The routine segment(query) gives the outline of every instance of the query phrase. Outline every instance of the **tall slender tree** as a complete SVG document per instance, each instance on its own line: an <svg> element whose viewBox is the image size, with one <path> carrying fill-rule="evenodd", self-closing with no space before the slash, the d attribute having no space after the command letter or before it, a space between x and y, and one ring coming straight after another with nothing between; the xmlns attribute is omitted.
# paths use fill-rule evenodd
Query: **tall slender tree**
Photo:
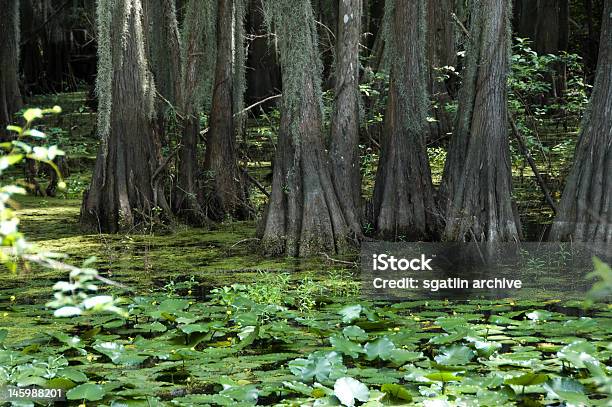
<svg viewBox="0 0 612 407"><path fill-rule="evenodd" d="M274 166L271 196L262 225L262 245L268 254L311 255L324 251L335 252L343 251L348 243L347 237L350 233L331 179L331 172L322 137L322 119L321 64L317 50L317 36L312 7L310 1L276 0L264 0L265 13L269 22L274 22L280 50L283 89L280 130Z"/></svg>
<svg viewBox="0 0 612 407"><path fill-rule="evenodd" d="M432 114L434 120L429 123L430 131L429 140L436 141L447 137L452 131L452 118L446 109L446 105L453 100L449 88L449 81L444 81L440 79L444 74L442 70L447 67L455 67L457 60L457 55L455 32L456 23L452 20L455 12L455 0L428 0L427 23L427 42L428 80L428 90L434 104Z"/></svg>
<svg viewBox="0 0 612 407"><path fill-rule="evenodd" d="M389 0L385 3L387 27L387 45L391 68L388 102L385 117L385 127L374 191L374 211L377 232L380 237L391 239L403 238L412 239L430 238L436 232L436 218L434 196L425 142L427 131L427 116L428 102L427 93L425 48L426 28L426 1L408 1Z"/></svg>
<svg viewBox="0 0 612 407"><path fill-rule="evenodd" d="M107 232L115 232L132 226L155 215L160 209L163 214L169 212L162 189L156 178L160 169L159 144L153 129L155 87L146 54L142 10L142 0L99 0L97 12L99 61L96 88L99 101L97 130L101 141L91 184L85 196L81 210L81 222L86 227Z"/></svg>
<svg viewBox="0 0 612 407"><path fill-rule="evenodd" d="M339 18L336 39L336 60L335 101L331 124L331 154L332 176L335 189L341 198L340 203L346 220L353 230L360 230L361 188L360 158L359 151L359 46L361 30L362 6L362 0L339 0Z"/></svg>
<svg viewBox="0 0 612 407"><path fill-rule="evenodd" d="M155 81L157 97L156 109L158 132L164 133L166 111L180 108L182 86L181 57L181 45L175 4L175 0L143 0L143 7L144 13L149 64Z"/></svg>
<svg viewBox="0 0 612 407"><path fill-rule="evenodd" d="M602 21L600 45L596 77L589 109L583 120L573 165L561 198L558 214L554 222L549 236L549 240L569 240L586 242L611 243L612 239L612 75L612 0L605 0Z"/></svg>
<svg viewBox="0 0 612 407"><path fill-rule="evenodd" d="M242 217L246 216L246 201L241 174L238 168L236 156L236 129L234 117L236 113L236 105L234 99L239 96L242 100L242 94L238 95L234 92L235 79L234 72L238 69L235 57L243 52L243 35L239 41L240 49L234 49L234 35L236 26L244 24L244 0L218 0L217 15L217 43L216 64L213 89L212 107L209 118L209 129L206 141L206 149L204 163L204 178L203 205L208 217L216 221L221 220L227 215ZM234 19L235 15L239 15L239 19ZM244 64L244 59L239 62Z"/></svg>
<svg viewBox="0 0 612 407"><path fill-rule="evenodd" d="M182 75L180 111L182 116L180 148L178 155L178 173L173 210L182 218L192 224L201 225L208 221L201 204L201 188L198 177L199 169L199 161L200 113L210 105L212 81L216 57L216 33L217 3L212 1L190 0L186 5L185 15L182 30L181 67Z"/></svg>
<svg viewBox="0 0 612 407"><path fill-rule="evenodd" d="M512 187L507 124L507 100L506 77L509 67L510 39L509 14L511 10L510 0L472 0L469 44L465 71L460 92L458 116L454 134L450 144L440 193L442 205L445 209L446 224L443 237L447 240L470 240L494 242L519 240L519 231L513 210L511 192Z"/></svg>
<svg viewBox="0 0 612 407"><path fill-rule="evenodd" d="M19 85L19 78L18 74L19 64L19 0L4 0L0 2L0 37L3 43L0 47L0 135L5 134L5 127L9 124L13 122L13 114L21 109L22 105L22 100Z"/></svg>

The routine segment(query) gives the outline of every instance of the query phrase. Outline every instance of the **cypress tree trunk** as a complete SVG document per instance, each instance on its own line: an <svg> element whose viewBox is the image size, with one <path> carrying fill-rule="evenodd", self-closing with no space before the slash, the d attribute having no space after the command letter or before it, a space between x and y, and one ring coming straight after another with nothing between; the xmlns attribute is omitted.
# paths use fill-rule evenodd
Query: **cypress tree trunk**
<svg viewBox="0 0 612 407"><path fill-rule="evenodd" d="M0 2L0 37L2 41L0 48L0 137L6 134L5 128L14 121L13 114L20 110L22 106L22 100L19 85L18 69L19 65L19 0L4 0Z"/></svg>
<svg viewBox="0 0 612 407"><path fill-rule="evenodd" d="M159 144L155 137L152 121L154 117L154 85L146 55L141 0L102 0L98 3L97 18L98 22L99 50L98 74L96 87L99 100L98 117L98 130L101 142L90 188L85 195L81 211L81 222L85 227L106 232L114 232L137 225L140 221L154 218L159 209L163 215L169 213L162 190L154 177L160 165L159 154Z"/></svg>
<svg viewBox="0 0 612 407"><path fill-rule="evenodd" d="M180 53L181 47L175 5L175 0L145 0L143 4L147 33L147 46L151 70L153 74L157 91L162 98L158 98L156 105L160 130L163 130L163 112L169 108L168 103L178 109L181 98L181 57Z"/></svg>
<svg viewBox="0 0 612 407"><path fill-rule="evenodd" d="M182 37L182 90L181 111L183 116L181 128L181 145L178 156L178 174L173 209L178 215L189 223L197 225L207 224L207 218L200 203L201 197L201 188L198 182L198 171L200 167L198 161L198 143L200 131L200 113L205 106L209 104L212 71L214 67L216 48L215 40L216 2L204 2L200 0L190 0L186 6Z"/></svg>
<svg viewBox="0 0 612 407"><path fill-rule="evenodd" d="M518 240L519 234L511 203L511 173L507 124L507 100L506 77L509 68L510 36L509 22L510 2L506 0L473 0L471 10L470 41L467 51L466 67L460 92L457 124L449 149L440 193L442 206L446 208L446 224L443 236L445 240L458 241L471 240L493 242Z"/></svg>
<svg viewBox="0 0 612 407"><path fill-rule="evenodd" d="M316 254L322 251L339 252L346 248L349 228L342 214L342 210L331 179L331 171L322 138L322 97L320 85L321 63L318 56L316 28L311 4L307 1L279 0L264 0L266 16L274 22L279 43L283 90L281 113L281 125L274 167L271 198L263 222L262 244L265 251L270 254L281 254L306 256Z"/></svg>
<svg viewBox="0 0 612 407"><path fill-rule="evenodd" d="M361 0L339 0L339 16L336 48L336 69L335 102L331 125L331 152L332 179L346 220L353 230L360 230L359 216L361 205L361 182L359 144L359 43L361 31L362 4Z"/></svg>
<svg viewBox="0 0 612 407"><path fill-rule="evenodd" d="M243 21L234 21L234 7L242 7L241 0L218 0L217 17L217 56L213 91L212 108L209 119L209 130L206 141L206 150L204 164L204 206L208 217L216 221L220 221L227 215L243 218L249 215L245 208L246 200L236 159L234 109L234 51L233 34L234 24L243 24Z"/></svg>
<svg viewBox="0 0 612 407"><path fill-rule="evenodd" d="M549 236L550 240L566 240L588 242L612 242L612 126L612 34L612 0L605 0L604 7L597 72L589 109L583 120L581 132L575 154L574 163L561 199L558 214L554 222Z"/></svg>
<svg viewBox="0 0 612 407"><path fill-rule="evenodd" d="M455 23L452 18L452 14L455 10L455 0L428 0L427 48L428 72L428 90L434 103L433 116L435 121L430 123L430 132L429 136L431 141L437 141L446 137L452 132L452 118L444 108L452 99L446 82L440 80L441 73L438 69L448 66L456 67Z"/></svg>
<svg viewBox="0 0 612 407"><path fill-rule="evenodd" d="M374 192L374 210L377 232L380 237L388 239L404 238L411 240L430 239L436 231L436 219L433 189L425 142L427 131L426 113L429 105L427 98L425 46L426 30L426 3L422 1L386 1L386 14L389 36L387 44L389 50L391 69L388 102L385 117L385 129L381 144L381 150Z"/></svg>

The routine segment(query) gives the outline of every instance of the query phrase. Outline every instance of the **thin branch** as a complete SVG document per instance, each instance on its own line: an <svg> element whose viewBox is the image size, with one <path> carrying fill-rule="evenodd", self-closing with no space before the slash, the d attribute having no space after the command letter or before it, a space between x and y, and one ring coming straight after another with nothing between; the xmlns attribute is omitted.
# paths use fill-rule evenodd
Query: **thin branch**
<svg viewBox="0 0 612 407"><path fill-rule="evenodd" d="M233 248L238 245L242 243L245 243L251 241L258 241L262 239L256 238L247 238L238 241L230 246L230 248Z"/></svg>
<svg viewBox="0 0 612 407"><path fill-rule="evenodd" d="M72 272L79 272L82 270L75 266L37 255L31 254L25 254L21 256L24 260L57 270ZM119 283L96 274L94 278L105 284L110 285L131 291L135 290L120 283Z"/></svg>
<svg viewBox="0 0 612 407"><path fill-rule="evenodd" d="M357 263L355 262L346 261L332 258L328 254L324 252L320 252L319 254L326 258L328 261L343 264L350 265L354 267L357 267Z"/></svg>
<svg viewBox="0 0 612 407"><path fill-rule="evenodd" d="M154 185L156 179L160 174L164 168L168 165L173 156L176 155L182 146L180 142L174 149L166 158L162 164L157 168L153 175L151 179L151 184Z"/></svg>
<svg viewBox="0 0 612 407"><path fill-rule="evenodd" d="M459 26L467 37L470 38L470 34L466 27L464 25L459 19L455 13L451 13L451 15L456 24L460 25Z"/></svg>
<svg viewBox="0 0 612 407"><path fill-rule="evenodd" d="M246 168L243 168L239 166L239 168L246 178L262 192L267 198L270 198L270 193L265 189L261 183L249 174Z"/></svg>
<svg viewBox="0 0 612 407"><path fill-rule="evenodd" d="M520 133L512 115L509 112L508 115L509 121L511 125L512 131L519 145L520 150L527 160L536 178L536 180L542 191L544 195L547 202L552 209L555 214L557 213L557 208L555 202L552 197L538 169L536 164L527 148L526 144Z"/></svg>
<svg viewBox="0 0 612 407"><path fill-rule="evenodd" d="M244 113L270 100L276 99L277 98L282 97L282 94L276 94L278 95L273 95L259 101L234 114L233 117L235 117Z"/></svg>

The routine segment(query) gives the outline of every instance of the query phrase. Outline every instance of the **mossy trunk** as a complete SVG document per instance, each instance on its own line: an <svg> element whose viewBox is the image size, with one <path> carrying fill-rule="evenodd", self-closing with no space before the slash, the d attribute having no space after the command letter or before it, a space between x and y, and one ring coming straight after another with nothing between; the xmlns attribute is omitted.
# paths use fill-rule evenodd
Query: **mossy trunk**
<svg viewBox="0 0 612 407"><path fill-rule="evenodd" d="M331 140L330 153L333 184L340 199L340 203L345 218L353 230L360 231L361 193L361 182L359 144L359 43L361 31L362 5L362 0L340 0L338 28L336 43L336 61L335 102L331 122Z"/></svg>
<svg viewBox="0 0 612 407"><path fill-rule="evenodd" d="M422 1L406 2L397 0L387 2L385 6L388 29L387 45L390 58L391 69L388 102L385 117L385 130L381 142L381 150L374 192L374 213L378 237L392 240L399 239L418 240L432 238L436 231L436 214L434 196L425 142L427 131L427 116L428 102L427 93L425 47L426 2Z"/></svg>
<svg viewBox="0 0 612 407"><path fill-rule="evenodd" d="M99 103L98 131L101 142L90 188L85 195L81 211L81 223L87 228L104 232L114 232L132 228L144 221L149 222L168 214L169 210L157 178L160 166L159 145L153 130L154 106L154 85L146 55L141 0L114 0L113 5L107 0L98 2L99 54L97 88Z"/></svg>
<svg viewBox="0 0 612 407"><path fill-rule="evenodd" d="M2 41L0 48L0 139L9 136L5 130L6 126L14 122L13 115L22 108L22 99L19 87L19 0L5 0L0 2L0 37Z"/></svg>
<svg viewBox="0 0 612 407"><path fill-rule="evenodd" d="M558 213L550 231L549 240L564 240L599 243L612 243L612 79L612 0L605 0L597 72L589 109L583 120L573 165L560 201Z"/></svg>
<svg viewBox="0 0 612 407"><path fill-rule="evenodd" d="M440 192L441 207L445 208L445 227L443 239L453 241L483 241L492 242L515 241L519 238L518 222L512 208L512 190L507 118L507 92L506 79L509 67L510 43L509 15L511 9L509 0L473 0L471 7L470 37L467 52L467 59L459 99L459 107L455 132L450 144Z"/></svg>
<svg viewBox="0 0 612 407"><path fill-rule="evenodd" d="M203 171L204 175L203 206L208 217L213 220L218 221L229 215L234 217L243 218L247 216L246 201L241 174L238 170L236 155L236 136L234 116L234 79L233 75L234 63L234 47L233 36L234 24L243 24L234 20L234 5L242 0L219 0L217 11L217 55L213 91L212 108L209 118L209 129L206 139L206 148Z"/></svg>
<svg viewBox="0 0 612 407"><path fill-rule="evenodd" d="M181 45L175 6L175 0L143 0L148 57L156 86L156 113L157 117L156 124L158 133L164 136L162 141L166 144L170 143L167 130L168 117L173 115L166 114L171 110L180 109L182 80L181 75Z"/></svg>
<svg viewBox="0 0 612 407"><path fill-rule="evenodd" d="M274 23L279 44L283 87L280 130L273 174L272 192L263 222L262 244L266 253L299 256L315 255L321 252L341 252L347 249L349 230L331 179L331 170L322 137L322 99L320 79L321 65L317 50L317 35L311 2L295 2L291 0L265 0L266 16Z"/></svg>
<svg viewBox="0 0 612 407"><path fill-rule="evenodd" d="M187 4L183 23L182 38L181 96L180 109L182 116L180 128L181 132L180 147L178 153L178 168L177 181L174 193L173 210L181 218L190 224L199 225L207 224L208 220L201 204L201 187L198 177L200 165L199 145L200 131L200 114L203 108L210 104L209 97L213 74L211 71L214 67L216 50L215 38L216 2L204 2L200 0L190 0Z"/></svg>

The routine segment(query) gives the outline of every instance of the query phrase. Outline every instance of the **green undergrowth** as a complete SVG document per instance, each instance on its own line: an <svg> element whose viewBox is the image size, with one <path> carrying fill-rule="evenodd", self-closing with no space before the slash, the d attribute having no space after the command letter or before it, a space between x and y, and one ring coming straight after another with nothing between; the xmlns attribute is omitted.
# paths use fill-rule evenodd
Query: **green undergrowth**
<svg viewBox="0 0 612 407"><path fill-rule="evenodd" d="M52 319L42 309L40 319L30 310L32 328L18 336L0 329L0 380L19 385L64 388L71 403L93 405L166 406L302 405L353 405L361 401L370 406L394 405L471 406L550 405L583 406L610 405L611 310L603 305L584 311L578 303L530 301L476 301L457 303L442 301L415 301L393 304L358 301L349 290L334 291L316 284L305 291L306 282L273 284L276 280L219 288L202 299L192 294L198 280L187 281L154 293L125 300L123 305L130 315L125 318L115 315L80 316L65 320ZM5 327L14 313L29 314L22 305L3 304L7 314L0 320ZM305 296L314 300L304 305Z"/></svg>
<svg viewBox="0 0 612 407"><path fill-rule="evenodd" d="M612 309L606 303L585 308L581 302L552 300L451 302L440 300L409 301L398 303L364 301L354 272L319 258L306 261L266 258L257 253L253 222L230 222L212 230L181 227L166 235L135 234L131 235L83 234L78 225L79 200L25 198L20 200L21 228L41 249L66 252L74 265L95 254L101 274L127 285L131 291L114 288L104 290L119 297L128 315L102 314L55 319L44 305L51 297L51 285L66 276L34 268L17 274L2 273L0 297L0 382L23 386L32 385L66 389L69 405L134 406L336 405L491 406L587 406L608 405L612 391L611 369Z"/></svg>
<svg viewBox="0 0 612 407"><path fill-rule="evenodd" d="M105 277L117 279L136 290L152 290L171 281L184 279L188 276L202 277L208 287L256 280L261 273L266 271L289 272L299 277L318 274L322 258L302 260L263 257L257 247L254 222L229 222L219 225L215 229L193 228L177 224L173 231L166 234L91 234L81 231L78 221L81 201L55 198L37 198L26 196L19 199L20 228L40 250L65 253L71 263L78 264L94 255L97 259L95 265ZM33 267L31 271L25 270L16 275L0 274L0 292L10 292L19 286L31 298L50 296L52 282L64 277L61 272Z"/></svg>

